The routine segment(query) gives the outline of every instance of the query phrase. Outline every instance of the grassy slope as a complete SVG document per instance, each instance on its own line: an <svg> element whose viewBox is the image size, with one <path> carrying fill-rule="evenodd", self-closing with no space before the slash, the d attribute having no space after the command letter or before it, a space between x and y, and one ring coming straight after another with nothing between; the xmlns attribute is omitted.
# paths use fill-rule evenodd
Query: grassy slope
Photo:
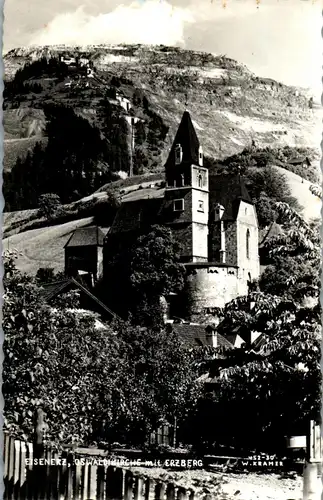
<svg viewBox="0 0 323 500"><path fill-rule="evenodd" d="M200 54L174 49L148 51L137 47L129 47L130 58L113 55L115 49L102 49L93 57L99 75L97 86L99 92L104 89L112 74L130 79L134 84L123 84L122 89L131 100L134 87L141 89L148 97L154 109L159 113L170 128L163 155L164 161L183 112L188 107L205 153L220 158L239 152L254 139L259 147L266 146L278 147L283 145L316 147L320 144L321 123L319 118L321 110L310 111L307 106L307 97L295 94L295 89L268 80L255 78L247 69L233 61L211 57L205 65ZM28 231L10 237L10 245L15 246L22 252L18 267L26 271L35 272L39 266L52 265L57 269L62 268L65 237L74 227L85 224L83 219L71 223ZM7 140L5 164L10 168L14 161L15 155L24 154L32 142L42 135L45 124L43 111L34 107L34 102L27 102L22 108L4 110L4 126ZM142 176L117 182L105 187L122 193L125 200L161 195L162 190L138 189L140 185L147 188L150 183L163 179L163 171L148 177ZM309 192L309 182L302 183L300 177L282 169L287 178L293 194L304 208L304 214L307 219L320 216L320 201ZM47 95L77 107L80 113L86 112L93 119L97 99L90 98L86 90L80 90L74 100L64 89L64 84L60 84L60 89L51 91ZM9 55L5 60L6 67L28 61L30 49L26 49L17 55ZM25 220L29 211L23 213L7 214L4 218L5 230L20 217ZM92 197L106 197L102 191L79 201L84 202Z"/></svg>
<svg viewBox="0 0 323 500"><path fill-rule="evenodd" d="M321 211L322 203L320 199L316 196L310 192L309 188L312 183L302 178L298 175L292 172L288 171L283 168L279 167L275 167L280 173L286 176L288 184L291 190L291 194L295 197L303 208L303 214L304 218L308 221L312 219L317 219L321 217Z"/></svg>
<svg viewBox="0 0 323 500"><path fill-rule="evenodd" d="M39 267L54 267L56 271L63 270L64 264L64 245L72 231L78 227L89 225L93 222L93 218L86 218L77 220L60 225L31 230L17 234L5 239L3 243L4 250L8 249L8 241L11 249L14 248L21 252L17 265L19 269L29 273L36 273ZM314 219L320 217L321 205L321 200L314 195L308 190L311 183L305 180L303 183L301 177L280 167L276 167L280 173L286 176L289 187L290 186L292 194L304 208L303 214L306 220ZM125 192L122 198L124 202L138 199L164 196L163 195L164 190L158 187L154 188L148 187L151 181L147 181L124 188ZM10 223L25 219L31 211L24 211L11 214L4 214L4 224L7 228ZM103 198L107 195L104 193L95 193L95 197ZM120 189L122 185L119 180L118 185ZM144 188L138 189L140 185Z"/></svg>
<svg viewBox="0 0 323 500"><path fill-rule="evenodd" d="M64 265L64 246L68 239L74 229L91 224L93 218L86 218L55 226L32 230L17 234L3 240L3 250L14 249L18 251L19 255L17 262L17 267L23 271L34 275L40 267L51 267L58 271L63 269Z"/></svg>

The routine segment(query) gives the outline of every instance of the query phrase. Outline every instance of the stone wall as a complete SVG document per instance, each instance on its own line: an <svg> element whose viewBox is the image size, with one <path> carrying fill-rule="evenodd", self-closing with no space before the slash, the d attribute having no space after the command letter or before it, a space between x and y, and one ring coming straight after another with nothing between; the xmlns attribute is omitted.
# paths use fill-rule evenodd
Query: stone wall
<svg viewBox="0 0 323 500"><path fill-rule="evenodd" d="M241 202L237 220L237 232L238 254L237 264L239 267L239 277L242 288L241 289L241 294L245 287L244 283L250 279L258 279L260 274L259 252L258 245L258 225L256 213L254 206L244 202ZM249 232L249 257L247 254L247 232Z"/></svg>
<svg viewBox="0 0 323 500"><path fill-rule="evenodd" d="M206 266L189 267L188 271L186 292L188 301L190 305L191 314L197 313L206 308L223 307L229 302L238 296L239 284L237 268L232 266L214 266L204 265Z"/></svg>
<svg viewBox="0 0 323 500"><path fill-rule="evenodd" d="M170 226L175 239L181 246L181 257L184 258L191 259L192 253L192 223L188 224L177 224L173 226Z"/></svg>
<svg viewBox="0 0 323 500"><path fill-rule="evenodd" d="M230 265L237 266L238 264L238 254L240 250L238 246L237 221L233 222L225 222L225 237L226 259L226 263Z"/></svg>
<svg viewBox="0 0 323 500"><path fill-rule="evenodd" d="M192 253L194 262L208 262L208 226L204 224L194 223L192 225Z"/></svg>
<svg viewBox="0 0 323 500"><path fill-rule="evenodd" d="M208 261L208 220L209 216L208 211L208 192L194 189L192 193L192 219L193 223L192 226L192 251L193 261Z"/></svg>

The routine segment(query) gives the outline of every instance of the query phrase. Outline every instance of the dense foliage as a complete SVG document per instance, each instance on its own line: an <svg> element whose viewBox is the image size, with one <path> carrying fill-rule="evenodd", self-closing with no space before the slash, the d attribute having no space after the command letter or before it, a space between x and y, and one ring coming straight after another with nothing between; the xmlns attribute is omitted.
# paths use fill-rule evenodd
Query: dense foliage
<svg viewBox="0 0 323 500"><path fill-rule="evenodd" d="M32 78L34 79L48 77L55 77L61 80L67 76L68 72L68 66L63 62L56 58L49 58L44 57L40 59L26 64L21 68L17 70L12 81L6 81L5 84L3 96L5 105L7 100L13 101L17 95L23 94L31 92L38 93L42 91L42 86L38 83L28 82L28 80Z"/></svg>
<svg viewBox="0 0 323 500"><path fill-rule="evenodd" d="M137 323L154 324L161 321L162 309L160 305L160 297L180 290L184 284L185 267L180 263L180 248L171 231L167 228L160 226L153 226L147 234L135 235L132 243L115 248L108 245L109 255L107 255L107 283L115 283L113 290L104 285L100 290L102 297L107 300L111 308L124 317L129 311Z"/></svg>
<svg viewBox="0 0 323 500"><path fill-rule="evenodd" d="M321 381L320 358L320 308L303 308L279 297L257 292L246 298L240 298L227 305L224 315L225 319L219 330L221 334L236 332L247 341L241 348L231 351L225 358L221 357L209 362L209 377L214 381L209 387L210 393L200 401L200 410L194 427L200 430L195 438L209 446L220 445L233 446L237 449L255 449L259 451L284 452L284 437L290 435L302 435L307 433L310 419L320 420ZM260 335L255 343L250 344L250 334Z"/></svg>
<svg viewBox="0 0 323 500"><path fill-rule="evenodd" d="M37 207L39 196L46 193L53 193L59 196L63 204L88 194L110 179L108 172L98 169L98 162L104 158L105 144L98 130L89 124L87 120L76 115L73 109L60 105L49 105L44 108L47 121L46 133L48 137L47 145L43 150L39 143L35 145L32 154L28 153L24 161L18 159L12 171L4 174L4 194L6 202L6 211Z"/></svg>
<svg viewBox="0 0 323 500"><path fill-rule="evenodd" d="M206 156L204 164L208 167L211 174L235 174L240 173L244 179L250 195L256 207L259 226L262 228L274 221L279 217L279 212L277 208L277 202L287 203L294 209L301 212L301 208L297 200L292 195L285 176L274 167L272 161L275 156L274 151L279 151L267 149L245 149L239 154L229 157L222 161L215 160Z"/></svg>
<svg viewBox="0 0 323 500"><path fill-rule="evenodd" d="M314 165L306 165L305 167L291 163L296 158L308 158L310 161L319 159L317 153L312 148L300 147L294 147L286 146L279 148L266 147L264 148L259 148L254 145L244 149L241 153L235 154L220 161L215 161L210 159L206 160L213 165L215 164L217 169L224 171L235 171L239 169L241 174L245 174L250 167L266 168L272 166L280 166L299 175L308 180L314 183L319 182L319 173Z"/></svg>
<svg viewBox="0 0 323 500"><path fill-rule="evenodd" d="M321 399L321 371L320 367L321 343L321 308L319 302L320 249L319 226L307 224L298 213L294 211L286 204L278 203L276 209L284 228L284 233L268 241L269 253L273 258L273 264L267 268L259 281L260 290L234 300L224 308L218 330L221 335L238 334L245 342L241 347L213 360L207 357L208 375L213 381L208 395L200 401L200 409L195 421L195 428L202 430L195 435L196 441L212 447L221 444L247 450L253 449L285 453L284 436L306 434L310 419L320 421Z"/></svg>
<svg viewBox="0 0 323 500"><path fill-rule="evenodd" d="M38 208L38 213L41 217L44 216L48 219L52 217L60 206L60 200L59 196L53 193L45 193L39 197L38 205L39 209Z"/></svg>
<svg viewBox="0 0 323 500"><path fill-rule="evenodd" d="M5 400L5 428L30 438L32 434L34 410L38 407L44 408L49 426L48 439L58 442L79 442L88 443L94 440L114 441L143 444L149 433L160 421L173 423L174 418L185 418L189 408L195 404L198 388L195 383L196 375L191 368L189 355L182 347L176 336L162 330L142 328L123 323L98 328L95 323L95 317L92 313L83 314L74 310L78 302L59 301L54 308L44 302L39 286L30 278L18 272L15 267L13 258L10 254L5 260L3 323L5 334L2 390Z"/></svg>

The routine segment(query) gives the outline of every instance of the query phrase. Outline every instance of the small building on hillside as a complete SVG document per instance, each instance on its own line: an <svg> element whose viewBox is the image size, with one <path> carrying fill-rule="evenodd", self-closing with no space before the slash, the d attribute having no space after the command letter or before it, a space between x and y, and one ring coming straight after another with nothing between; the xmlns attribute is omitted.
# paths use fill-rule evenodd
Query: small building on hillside
<svg viewBox="0 0 323 500"><path fill-rule="evenodd" d="M70 277L76 277L80 274L85 275L84 279L88 282L89 286L93 286L102 275L103 267L103 242L105 234L101 228L97 226L93 226L91 227L84 227L76 229L71 235L64 247L65 251L65 274Z"/></svg>
<svg viewBox="0 0 323 500"><path fill-rule="evenodd" d="M290 159L289 159L287 163L292 165L304 167L305 168L311 166L311 162L307 156L299 156L297 157L293 157Z"/></svg>
<svg viewBox="0 0 323 500"><path fill-rule="evenodd" d="M132 107L131 104L130 100L128 99L124 96L118 93L116 95L116 99L121 107L128 113Z"/></svg>

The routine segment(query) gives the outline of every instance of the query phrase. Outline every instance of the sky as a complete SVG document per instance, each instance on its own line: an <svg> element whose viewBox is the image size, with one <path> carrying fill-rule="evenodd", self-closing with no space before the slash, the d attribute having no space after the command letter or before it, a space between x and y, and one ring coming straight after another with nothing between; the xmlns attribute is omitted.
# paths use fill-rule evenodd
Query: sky
<svg viewBox="0 0 323 500"><path fill-rule="evenodd" d="M189 49L198 50L225 55L247 65L249 69L259 76L270 77L288 84L311 88L315 97L321 95L322 51L322 0L134 0L125 0L121 3L116 0L6 0L4 7L4 52L19 46L60 44L139 43L173 45Z"/></svg>

